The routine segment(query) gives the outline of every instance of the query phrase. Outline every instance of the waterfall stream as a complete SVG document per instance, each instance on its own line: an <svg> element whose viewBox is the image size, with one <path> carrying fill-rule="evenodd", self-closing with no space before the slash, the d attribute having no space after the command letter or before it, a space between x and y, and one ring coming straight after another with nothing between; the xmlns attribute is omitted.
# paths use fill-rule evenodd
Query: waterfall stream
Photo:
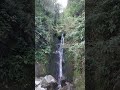
<svg viewBox="0 0 120 90"><path fill-rule="evenodd" d="M61 86L61 82L63 75L63 65L62 65L64 60L63 55L63 51L64 39L64 35L62 33L61 38L58 50L59 57L58 64L59 71L57 72L59 72L58 75L58 85L59 83L58 87L60 88Z"/></svg>

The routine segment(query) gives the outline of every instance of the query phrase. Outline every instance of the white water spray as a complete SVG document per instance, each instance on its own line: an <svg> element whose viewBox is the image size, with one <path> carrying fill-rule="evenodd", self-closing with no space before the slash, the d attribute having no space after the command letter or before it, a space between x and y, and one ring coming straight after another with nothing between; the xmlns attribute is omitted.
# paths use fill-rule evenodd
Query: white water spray
<svg viewBox="0 0 120 90"><path fill-rule="evenodd" d="M63 68L62 64L64 60L63 59L63 51L64 39L64 35L62 33L61 40L59 50L59 59L60 57L59 62L59 82L58 80L59 84L59 89L61 86L61 82L63 75Z"/></svg>

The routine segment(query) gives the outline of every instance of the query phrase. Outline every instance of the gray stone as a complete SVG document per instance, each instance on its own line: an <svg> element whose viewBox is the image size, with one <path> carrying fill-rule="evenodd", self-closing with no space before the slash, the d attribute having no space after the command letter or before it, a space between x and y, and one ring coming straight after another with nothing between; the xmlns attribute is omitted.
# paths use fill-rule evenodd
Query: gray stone
<svg viewBox="0 0 120 90"><path fill-rule="evenodd" d="M35 78L35 90L55 90L55 89L57 86L58 85L57 82L54 77L50 75L46 75L45 77Z"/></svg>
<svg viewBox="0 0 120 90"><path fill-rule="evenodd" d="M35 90L47 90L47 88L42 88L40 84L38 87L35 87Z"/></svg>
<svg viewBox="0 0 120 90"><path fill-rule="evenodd" d="M46 75L43 79L41 83L42 88L43 87L47 87L52 83L57 83L54 77L50 75Z"/></svg>
<svg viewBox="0 0 120 90"><path fill-rule="evenodd" d="M40 76L44 75L45 71L44 70L44 66L41 64L37 62L35 62L35 77L42 77Z"/></svg>

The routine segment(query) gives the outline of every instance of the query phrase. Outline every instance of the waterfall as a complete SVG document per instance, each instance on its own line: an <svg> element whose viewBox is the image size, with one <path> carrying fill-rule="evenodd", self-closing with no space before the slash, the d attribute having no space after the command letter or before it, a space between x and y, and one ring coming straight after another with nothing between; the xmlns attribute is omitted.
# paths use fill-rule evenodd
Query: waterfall
<svg viewBox="0 0 120 90"><path fill-rule="evenodd" d="M62 64L64 60L63 57L63 51L64 39L64 35L62 33L61 38L59 50L58 53L59 51L59 74L58 78L59 76L58 80L59 88L61 87L61 82L63 75L63 65Z"/></svg>

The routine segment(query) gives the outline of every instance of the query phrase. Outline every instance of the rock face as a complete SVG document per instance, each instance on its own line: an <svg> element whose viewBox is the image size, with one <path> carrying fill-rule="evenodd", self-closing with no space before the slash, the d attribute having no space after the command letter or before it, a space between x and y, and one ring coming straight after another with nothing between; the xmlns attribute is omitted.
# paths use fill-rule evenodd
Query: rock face
<svg viewBox="0 0 120 90"><path fill-rule="evenodd" d="M37 62L35 62L35 77L42 77L40 76L44 75L44 66L41 64Z"/></svg>

